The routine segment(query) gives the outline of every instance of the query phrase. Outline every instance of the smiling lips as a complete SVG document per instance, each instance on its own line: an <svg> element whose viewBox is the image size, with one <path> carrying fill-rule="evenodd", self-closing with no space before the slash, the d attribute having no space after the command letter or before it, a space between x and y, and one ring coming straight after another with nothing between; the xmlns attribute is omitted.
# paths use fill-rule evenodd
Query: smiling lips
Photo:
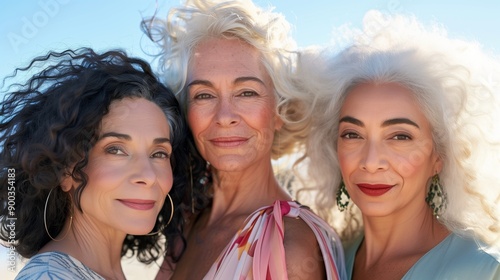
<svg viewBox="0 0 500 280"><path fill-rule="evenodd" d="M119 202L130 208L138 210L149 210L153 208L155 204L155 201L153 200L132 199L118 199Z"/></svg>
<svg viewBox="0 0 500 280"><path fill-rule="evenodd" d="M236 147L248 141L248 138L240 137L218 137L220 138L215 138L210 140L210 142L214 145L218 147Z"/></svg>
<svg viewBox="0 0 500 280"><path fill-rule="evenodd" d="M358 188L364 193L370 196L379 196L384 194L390 190L393 186L394 185L374 184L357 184Z"/></svg>

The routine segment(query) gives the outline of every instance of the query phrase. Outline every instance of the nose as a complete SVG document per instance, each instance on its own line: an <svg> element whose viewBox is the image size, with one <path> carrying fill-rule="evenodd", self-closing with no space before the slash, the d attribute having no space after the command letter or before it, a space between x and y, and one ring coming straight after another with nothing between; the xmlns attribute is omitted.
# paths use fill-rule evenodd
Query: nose
<svg viewBox="0 0 500 280"><path fill-rule="evenodd" d="M365 171L372 173L379 171L386 170L388 167L388 163L384 149L381 144L374 141L367 141L367 144L363 147L361 152L363 153L362 159L360 163L360 168Z"/></svg>
<svg viewBox="0 0 500 280"><path fill-rule="evenodd" d="M216 109L216 114L215 119L217 124L221 126L233 126L239 123L240 119L239 115L236 109L236 107L233 103L230 97L223 97L225 98L221 98L219 103Z"/></svg>
<svg viewBox="0 0 500 280"><path fill-rule="evenodd" d="M151 157L143 155L145 156L138 156L134 157L133 162L131 166L133 174L131 177L132 183L139 185L146 186L152 186L155 182L157 178L156 170L155 170L150 158Z"/></svg>

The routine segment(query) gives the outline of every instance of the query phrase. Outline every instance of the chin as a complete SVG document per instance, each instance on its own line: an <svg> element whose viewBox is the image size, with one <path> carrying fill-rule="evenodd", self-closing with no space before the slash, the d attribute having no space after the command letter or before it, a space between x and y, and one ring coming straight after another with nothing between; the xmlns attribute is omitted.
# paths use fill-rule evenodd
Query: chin
<svg viewBox="0 0 500 280"><path fill-rule="evenodd" d="M219 157L216 161L210 161L211 165L216 169L219 171L242 171L246 169L249 165L248 159L246 159L242 156L236 156L230 155L232 156L223 156Z"/></svg>
<svg viewBox="0 0 500 280"><path fill-rule="evenodd" d="M368 217L383 217L388 216L394 213L394 210L388 209L389 208L382 206L384 205L369 205L371 206L360 207L358 206L360 209L363 216Z"/></svg>
<svg viewBox="0 0 500 280"><path fill-rule="evenodd" d="M138 221L134 223L130 223L128 227L122 229L128 234L133 235L145 235L149 233L153 230L155 224L154 222L148 223L144 223L144 221L140 222Z"/></svg>

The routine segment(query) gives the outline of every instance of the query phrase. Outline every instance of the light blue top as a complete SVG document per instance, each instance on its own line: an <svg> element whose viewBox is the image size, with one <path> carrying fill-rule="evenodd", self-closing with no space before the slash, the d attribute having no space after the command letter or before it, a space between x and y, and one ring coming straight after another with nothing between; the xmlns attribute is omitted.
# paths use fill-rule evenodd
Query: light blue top
<svg viewBox="0 0 500 280"><path fill-rule="evenodd" d="M53 280L57 279L66 280L70 279L81 280L103 280L105 279L76 259L66 254L58 252L46 252L48 253L43 253L33 256L17 275L15 280L20 280L49 279Z"/></svg>
<svg viewBox="0 0 500 280"><path fill-rule="evenodd" d="M403 280L424 279L437 279L444 280L448 279L461 280L481 280L500 279L500 248L493 248L482 245L471 238L467 238L461 237L455 234L450 235L419 259L402 278ZM355 255L362 241L364 236L362 235L346 248L345 253L346 270L348 274L348 278L352 279L353 270Z"/></svg>

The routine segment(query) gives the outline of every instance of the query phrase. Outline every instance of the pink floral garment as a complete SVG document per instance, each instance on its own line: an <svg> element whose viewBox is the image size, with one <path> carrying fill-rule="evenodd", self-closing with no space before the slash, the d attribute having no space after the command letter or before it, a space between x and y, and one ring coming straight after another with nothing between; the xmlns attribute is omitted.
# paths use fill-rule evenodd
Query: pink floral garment
<svg viewBox="0 0 500 280"><path fill-rule="evenodd" d="M292 201L276 201L273 205L260 208L247 218L244 226L236 235L223 251L211 268L204 279L237 279L242 280L259 279L288 279L284 248L284 230L283 217L300 218L306 222L314 233L321 250L326 269L327 279L346 279L343 250L339 237L331 227L307 208L301 206L297 203Z"/></svg>

